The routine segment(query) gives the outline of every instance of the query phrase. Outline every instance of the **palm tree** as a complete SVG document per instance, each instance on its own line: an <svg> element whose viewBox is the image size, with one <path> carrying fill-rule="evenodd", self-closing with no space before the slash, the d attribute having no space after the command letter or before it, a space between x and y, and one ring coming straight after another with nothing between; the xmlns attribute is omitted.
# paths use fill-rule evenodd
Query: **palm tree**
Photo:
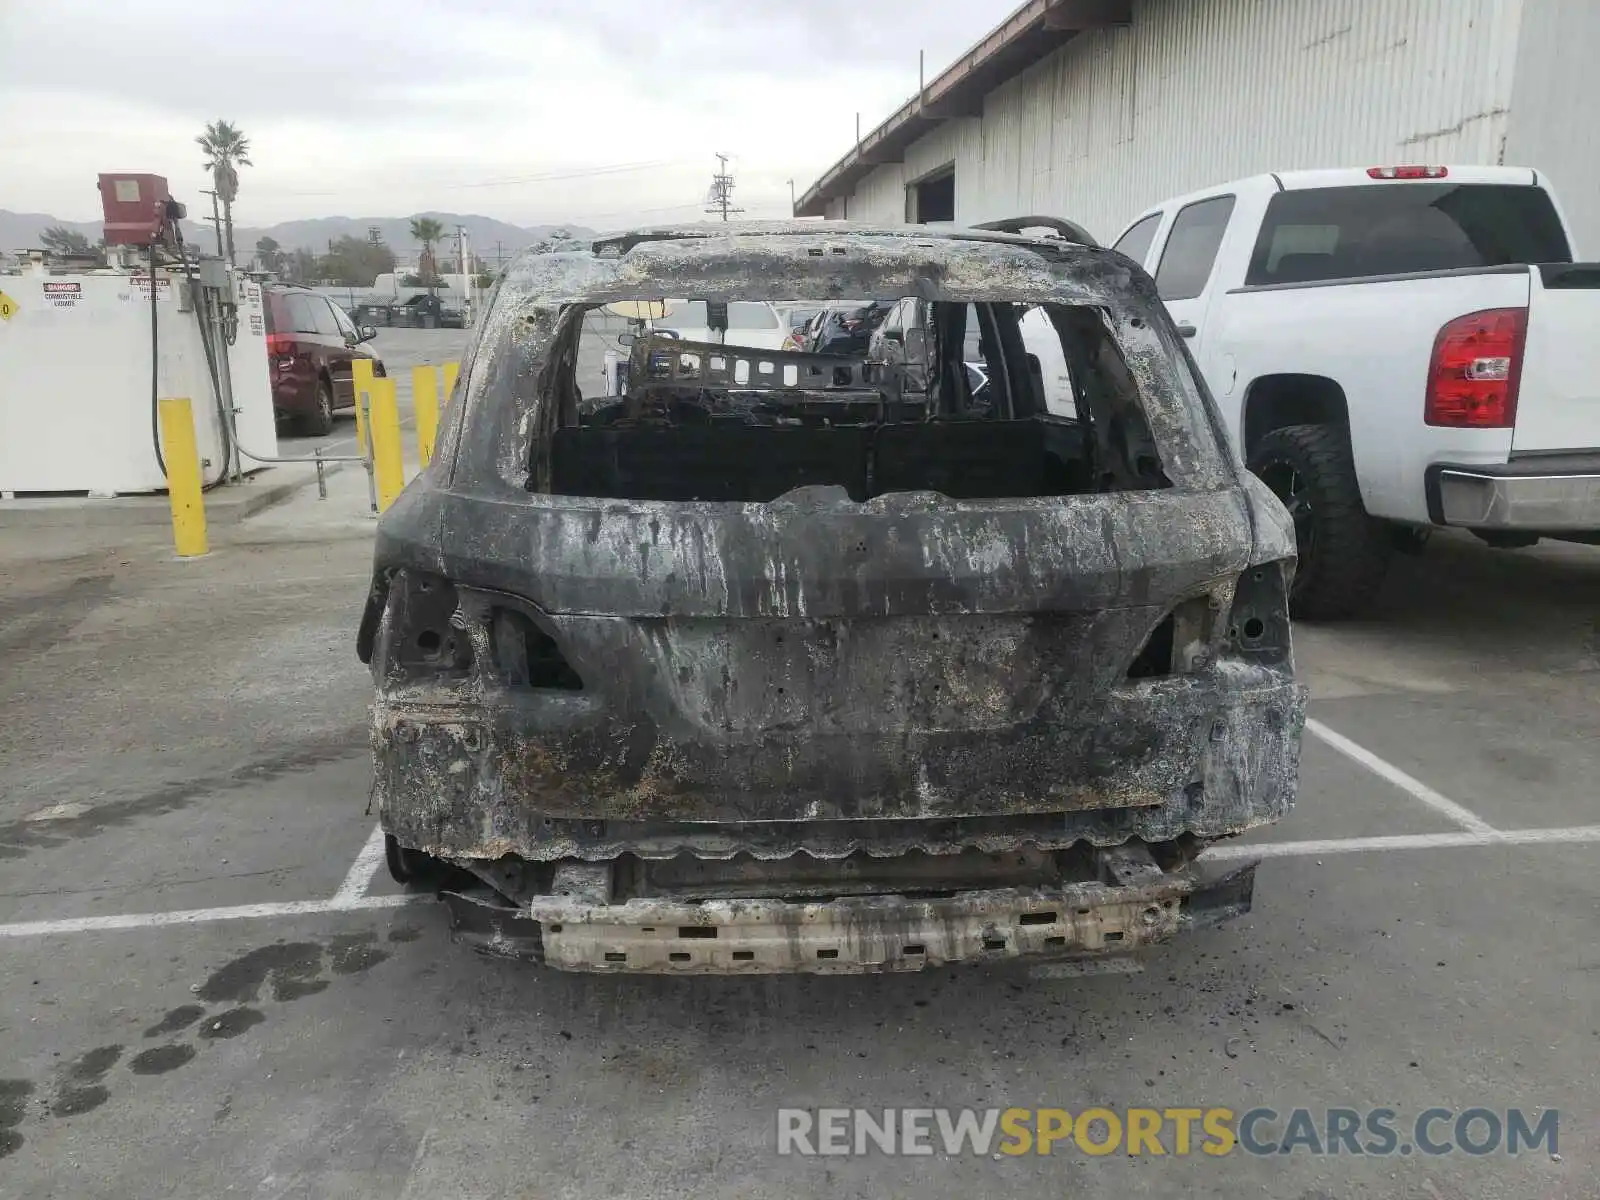
<svg viewBox="0 0 1600 1200"><path fill-rule="evenodd" d="M256 257L263 270L276 274L281 273L283 262L283 256L280 244L274 239L269 236L264 236L258 239L255 248Z"/></svg>
<svg viewBox="0 0 1600 1200"><path fill-rule="evenodd" d="M202 135L197 136L196 141L206 153L207 157L204 167L212 173L214 189L222 206L227 260L231 264L235 263L235 254L231 206L237 196L239 182L236 167L251 166L249 138L227 120L217 120L207 124Z"/></svg>
<svg viewBox="0 0 1600 1200"><path fill-rule="evenodd" d="M442 238L444 231L442 223L436 219L423 217L412 218L410 225L410 235L424 247L419 262L419 273L432 296L437 282L437 272L434 260L433 245Z"/></svg>
<svg viewBox="0 0 1600 1200"><path fill-rule="evenodd" d="M61 255L88 255L94 253L94 248L85 235L76 231L57 225L45 229L40 236L41 247L48 252Z"/></svg>

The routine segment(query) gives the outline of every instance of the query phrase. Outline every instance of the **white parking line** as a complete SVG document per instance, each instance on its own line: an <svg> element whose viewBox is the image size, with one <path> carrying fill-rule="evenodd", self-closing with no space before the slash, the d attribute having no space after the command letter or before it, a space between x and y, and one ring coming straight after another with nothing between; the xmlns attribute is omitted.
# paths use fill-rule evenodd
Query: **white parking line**
<svg viewBox="0 0 1600 1200"><path fill-rule="evenodd" d="M344 901L328 900L279 902L181 911L136 913L0 924L0 938L20 938L77 933L126 930L178 925L186 925L234 920L300 916L398 907L432 897L418 893L370 897L355 897Z"/></svg>
<svg viewBox="0 0 1600 1200"><path fill-rule="evenodd" d="M1328 745L1469 831L1482 834L1494 833L1493 827L1470 810L1441 794L1397 767L1318 721L1308 718L1304 727Z"/></svg>
<svg viewBox="0 0 1600 1200"><path fill-rule="evenodd" d="M362 849L332 898L334 904L346 902L364 896L385 856L384 836L381 827L375 825Z"/></svg>

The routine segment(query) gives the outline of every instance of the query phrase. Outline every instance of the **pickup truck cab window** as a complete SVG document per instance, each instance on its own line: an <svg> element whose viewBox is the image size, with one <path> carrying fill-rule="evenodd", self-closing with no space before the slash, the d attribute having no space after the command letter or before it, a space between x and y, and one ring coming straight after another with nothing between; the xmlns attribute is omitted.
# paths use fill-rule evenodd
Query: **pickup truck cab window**
<svg viewBox="0 0 1600 1200"><path fill-rule="evenodd" d="M1162 214L1157 212L1141 219L1126 231L1112 248L1143 266L1161 220Z"/></svg>
<svg viewBox="0 0 1600 1200"><path fill-rule="evenodd" d="M1500 266L1515 263L1571 262L1570 246L1550 198L1543 189L1519 185L1408 182L1283 191L1270 199L1245 278L1246 286L1311 282L1431 271Z"/></svg>
<svg viewBox="0 0 1600 1200"><path fill-rule="evenodd" d="M1205 199L1186 206L1178 212L1165 244L1155 276L1161 298L1166 301L1191 299L1201 295L1208 281L1234 206L1235 196L1225 195Z"/></svg>

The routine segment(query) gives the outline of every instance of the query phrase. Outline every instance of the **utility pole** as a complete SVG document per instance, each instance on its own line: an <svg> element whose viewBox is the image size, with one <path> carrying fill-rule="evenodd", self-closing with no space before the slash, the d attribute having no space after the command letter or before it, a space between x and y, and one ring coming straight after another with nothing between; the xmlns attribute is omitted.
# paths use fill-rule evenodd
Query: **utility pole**
<svg viewBox="0 0 1600 1200"><path fill-rule="evenodd" d="M705 211L712 215L720 214L722 222L727 222L730 215L745 212L742 208L732 206L732 194L735 182L733 176L727 172L728 155L718 153L719 170L713 177L712 185L707 198Z"/></svg>
<svg viewBox="0 0 1600 1200"><path fill-rule="evenodd" d="M795 210L797 205L795 189L795 182L792 178L787 181L791 194L791 217L795 216Z"/></svg>
<svg viewBox="0 0 1600 1200"><path fill-rule="evenodd" d="M217 191L202 189L202 193L211 196L213 210L213 216L209 219L215 226L217 245L217 255L220 259L223 255L223 241L222 224L218 204Z"/></svg>
<svg viewBox="0 0 1600 1200"><path fill-rule="evenodd" d="M463 296L463 317L466 327L470 329L473 306L473 285L467 256L469 243L463 225L458 223L456 228L457 252L457 261Z"/></svg>

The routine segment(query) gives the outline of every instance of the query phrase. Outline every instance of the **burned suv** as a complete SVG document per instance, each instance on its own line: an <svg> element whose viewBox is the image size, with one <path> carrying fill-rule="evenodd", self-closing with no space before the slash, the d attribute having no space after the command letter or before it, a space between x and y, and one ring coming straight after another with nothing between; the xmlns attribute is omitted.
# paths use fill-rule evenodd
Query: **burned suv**
<svg viewBox="0 0 1600 1200"><path fill-rule="evenodd" d="M600 238L584 252L525 254L497 285L442 424L435 458L379 522L373 585L358 641L374 677L375 794L395 876L439 887L458 938L483 949L576 970L688 972L881 971L960 961L1114 955L1249 908L1255 864L1207 864L1206 845L1281 818L1293 803L1305 697L1294 676L1285 596L1296 548L1286 511L1228 452L1216 410L1146 274L1119 254L1063 240L986 231L798 223L653 229ZM904 362L748 348L653 334L646 316L657 297L802 303L861 296L921 301ZM1050 411L1020 329L1035 308L1058 339L1073 393L1070 416ZM591 329L633 315L626 394L588 395ZM973 330L988 382L975 397L965 360Z"/></svg>

